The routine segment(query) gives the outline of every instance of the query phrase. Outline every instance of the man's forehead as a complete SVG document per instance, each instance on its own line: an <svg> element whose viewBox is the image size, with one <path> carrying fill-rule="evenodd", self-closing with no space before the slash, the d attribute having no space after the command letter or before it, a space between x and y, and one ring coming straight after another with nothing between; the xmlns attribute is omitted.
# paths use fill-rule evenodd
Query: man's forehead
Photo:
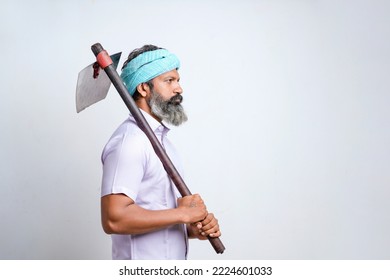
<svg viewBox="0 0 390 280"><path fill-rule="evenodd" d="M178 69L173 69L173 70L166 72L158 76L158 78L163 78L161 79L172 77L170 78L180 79L180 76L178 71L176 70Z"/></svg>

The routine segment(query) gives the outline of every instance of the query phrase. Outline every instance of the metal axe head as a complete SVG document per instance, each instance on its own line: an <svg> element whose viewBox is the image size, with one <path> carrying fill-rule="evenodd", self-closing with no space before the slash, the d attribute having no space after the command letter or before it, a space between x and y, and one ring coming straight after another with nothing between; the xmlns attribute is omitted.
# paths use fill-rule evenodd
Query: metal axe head
<svg viewBox="0 0 390 280"><path fill-rule="evenodd" d="M105 98L106 97L111 84L111 82L105 71L100 68L97 62L91 64L85 68L79 73L77 82L76 95L76 109L78 113L93 104ZM117 67L122 53L118 53L111 56L115 70Z"/></svg>

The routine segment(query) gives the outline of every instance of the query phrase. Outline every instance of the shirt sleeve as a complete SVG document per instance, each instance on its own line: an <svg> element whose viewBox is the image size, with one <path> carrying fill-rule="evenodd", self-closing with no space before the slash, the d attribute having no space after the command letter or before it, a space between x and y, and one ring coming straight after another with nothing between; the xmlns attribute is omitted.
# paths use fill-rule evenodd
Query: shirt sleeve
<svg viewBox="0 0 390 280"><path fill-rule="evenodd" d="M145 164L146 158L145 154L144 139L139 135L134 135L122 134L116 136L109 141L103 151L102 157L103 169L103 173L101 195L116 194L122 193L134 200L136 200L144 173Z"/></svg>

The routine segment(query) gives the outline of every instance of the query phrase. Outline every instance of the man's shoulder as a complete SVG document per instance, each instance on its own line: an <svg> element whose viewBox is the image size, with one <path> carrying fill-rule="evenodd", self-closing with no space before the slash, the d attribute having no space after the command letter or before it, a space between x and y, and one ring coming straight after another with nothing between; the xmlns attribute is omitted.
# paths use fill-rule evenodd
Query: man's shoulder
<svg viewBox="0 0 390 280"><path fill-rule="evenodd" d="M109 142L115 139L122 139L128 141L146 141L148 140L145 134L139 127L133 119L129 118L126 120L115 130L110 139Z"/></svg>
<svg viewBox="0 0 390 280"><path fill-rule="evenodd" d="M132 134L136 134L140 132L141 131L137 124L136 123L132 118L127 118L126 120L121 123L115 131L114 130L113 136L117 135Z"/></svg>
<svg viewBox="0 0 390 280"><path fill-rule="evenodd" d="M130 133L118 133L113 135L107 143L104 148L102 152L101 159L104 164L108 156L121 157L139 159L147 158L147 155L150 154L151 147L146 136L139 133Z"/></svg>

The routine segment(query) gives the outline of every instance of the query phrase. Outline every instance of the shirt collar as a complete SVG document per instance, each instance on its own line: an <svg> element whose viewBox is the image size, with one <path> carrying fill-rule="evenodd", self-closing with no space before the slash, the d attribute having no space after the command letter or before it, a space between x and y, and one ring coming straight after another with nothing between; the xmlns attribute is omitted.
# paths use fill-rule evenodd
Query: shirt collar
<svg viewBox="0 0 390 280"><path fill-rule="evenodd" d="M167 134L170 130L170 128L166 126L163 122L160 122L158 121L149 114L144 111L145 110L139 109L145 118L152 130L156 133ZM135 122L136 122L133 116L130 113L130 118Z"/></svg>

